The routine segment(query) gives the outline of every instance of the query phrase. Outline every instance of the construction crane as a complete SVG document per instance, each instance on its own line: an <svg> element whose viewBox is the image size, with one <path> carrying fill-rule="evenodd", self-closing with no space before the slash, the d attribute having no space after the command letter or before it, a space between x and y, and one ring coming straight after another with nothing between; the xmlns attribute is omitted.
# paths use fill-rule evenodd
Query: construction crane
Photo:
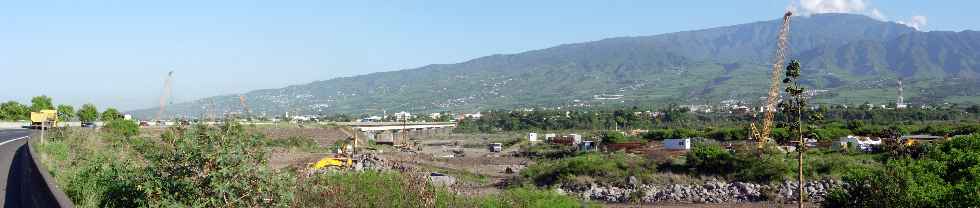
<svg viewBox="0 0 980 208"><path fill-rule="evenodd" d="M172 92L172 85L173 75L174 71L170 71L165 79L164 86L164 92L161 96L159 102L159 109L156 115L155 120L159 121L161 119L166 107L167 101Z"/></svg>
<svg viewBox="0 0 980 208"><path fill-rule="evenodd" d="M245 96L244 95L240 95L239 97L240 101L241 106L242 104L243 110L243 118L244 116L247 120L250 112L250 110L247 105Z"/></svg>
<svg viewBox="0 0 980 208"><path fill-rule="evenodd" d="M758 148L763 148L765 144L771 141L770 135L772 130L774 113L779 94L780 86L780 72L783 66L788 47L789 29L792 12L788 11L784 14L782 24L778 34L778 40L775 56L773 61L771 77L771 83L765 105L764 109L762 109L764 112L761 129L757 128L754 122L751 125L752 137L757 140Z"/></svg>

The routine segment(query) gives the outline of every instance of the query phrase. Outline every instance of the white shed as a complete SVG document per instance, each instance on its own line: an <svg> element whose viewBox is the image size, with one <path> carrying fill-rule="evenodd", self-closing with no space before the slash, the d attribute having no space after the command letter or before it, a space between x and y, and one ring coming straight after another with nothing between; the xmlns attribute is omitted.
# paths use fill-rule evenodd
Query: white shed
<svg viewBox="0 0 980 208"><path fill-rule="evenodd" d="M667 139L663 141L663 146L664 144L665 149L672 150L689 150L691 147L691 140L690 138L686 138L684 139Z"/></svg>
<svg viewBox="0 0 980 208"><path fill-rule="evenodd" d="M534 143L538 142L538 137L537 133L532 132L528 134L528 141L532 143Z"/></svg>

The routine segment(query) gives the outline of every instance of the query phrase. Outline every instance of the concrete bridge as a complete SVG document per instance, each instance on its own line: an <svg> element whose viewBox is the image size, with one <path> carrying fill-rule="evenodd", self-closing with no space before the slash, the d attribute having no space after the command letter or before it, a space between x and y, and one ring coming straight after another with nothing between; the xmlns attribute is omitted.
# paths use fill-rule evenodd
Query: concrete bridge
<svg viewBox="0 0 980 208"><path fill-rule="evenodd" d="M401 144L409 138L425 135L440 134L450 133L452 129L456 127L456 124L451 122L322 122L322 124L332 124L336 125L349 126L358 131L371 140L381 144Z"/></svg>

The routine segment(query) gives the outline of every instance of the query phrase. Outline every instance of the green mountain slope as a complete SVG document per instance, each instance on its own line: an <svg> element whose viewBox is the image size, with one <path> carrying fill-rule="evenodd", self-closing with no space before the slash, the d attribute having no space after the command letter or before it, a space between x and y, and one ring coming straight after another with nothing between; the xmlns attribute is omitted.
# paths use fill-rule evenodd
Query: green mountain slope
<svg viewBox="0 0 980 208"><path fill-rule="evenodd" d="M562 45L550 48L506 55L493 55L455 64L430 65L419 68L332 79L277 89L257 90L245 94L252 109L256 114L308 113L354 113L390 111L466 111L499 108L580 106L637 105L655 103L686 103L715 104L720 100L735 99L754 104L768 87L769 60L774 50L778 21L773 20L739 25L650 36L614 38L590 42ZM906 79L906 97L921 103L941 102L947 99L962 102L978 101L974 92L943 93L941 86L963 89L975 86L980 50L977 32L919 32L900 24L878 21L864 16L841 14L828 14L794 19L791 31L792 57L801 59L807 74L805 82L813 88L827 91L818 95L816 99L822 102L886 102L895 97L895 78ZM209 108L218 113L241 111L237 95L226 95L168 106L171 116L198 117ZM133 111L136 116L147 118L155 109Z"/></svg>

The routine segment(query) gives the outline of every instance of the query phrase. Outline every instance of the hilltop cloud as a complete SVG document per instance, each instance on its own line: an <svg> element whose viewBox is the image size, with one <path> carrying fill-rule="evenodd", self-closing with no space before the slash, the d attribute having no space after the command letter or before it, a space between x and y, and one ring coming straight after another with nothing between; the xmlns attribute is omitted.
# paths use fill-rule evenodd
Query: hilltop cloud
<svg viewBox="0 0 980 208"><path fill-rule="evenodd" d="M865 12L870 2L863 0L799 0L799 5L800 11L804 14L835 13L858 13Z"/></svg>
<svg viewBox="0 0 980 208"><path fill-rule="evenodd" d="M814 14L829 13L840 13L861 14L883 21L889 21L887 16L880 10L874 7L873 6L870 0L794 0L791 4L788 9L789 10L802 15L807 16ZM927 22L927 17L922 15L914 15L909 20L901 21L893 21L900 24L906 25L915 29L920 30L926 26Z"/></svg>
<svg viewBox="0 0 980 208"><path fill-rule="evenodd" d="M918 15L910 17L910 20L906 21L897 21L897 23L906 25L915 29L918 30L923 27L927 24L927 17L925 16Z"/></svg>

